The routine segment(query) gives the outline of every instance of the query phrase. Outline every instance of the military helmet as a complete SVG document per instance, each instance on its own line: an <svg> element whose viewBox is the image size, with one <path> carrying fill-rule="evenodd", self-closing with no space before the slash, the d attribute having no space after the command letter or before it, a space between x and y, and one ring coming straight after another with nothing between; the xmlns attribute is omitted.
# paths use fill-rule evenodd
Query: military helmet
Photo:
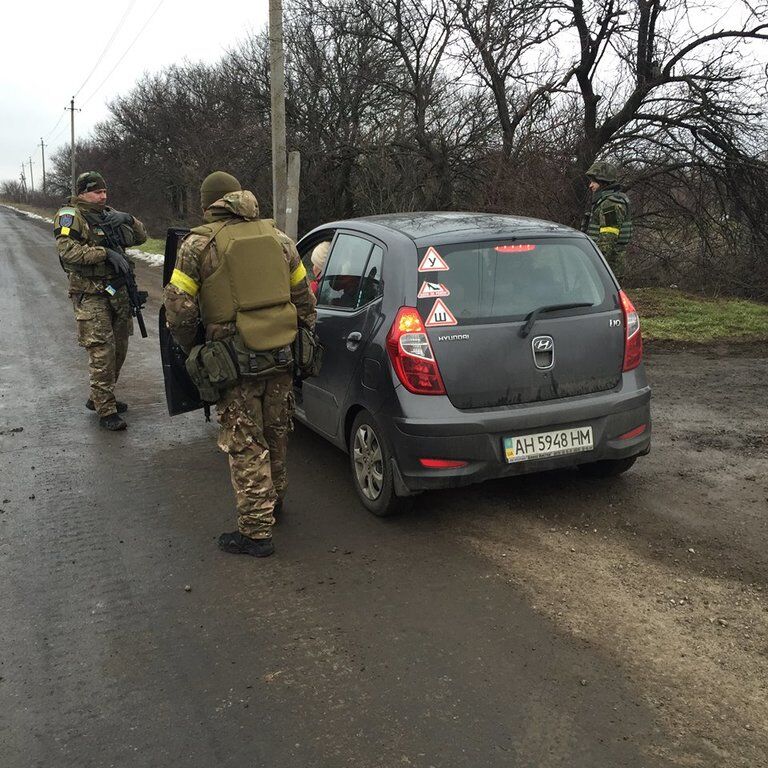
<svg viewBox="0 0 768 768"><path fill-rule="evenodd" d="M595 161L586 172L586 177L605 183L612 184L618 182L618 174L616 166L606 161Z"/></svg>
<svg viewBox="0 0 768 768"><path fill-rule="evenodd" d="M102 175L95 171L87 171L79 175L76 180L76 194L80 195L82 193L106 189L106 184Z"/></svg>
<svg viewBox="0 0 768 768"><path fill-rule="evenodd" d="M207 176L202 183L200 192L201 196L201 205L203 209L206 209L226 194L235 191L241 191L241 186L238 180L232 175L222 171L215 171Z"/></svg>

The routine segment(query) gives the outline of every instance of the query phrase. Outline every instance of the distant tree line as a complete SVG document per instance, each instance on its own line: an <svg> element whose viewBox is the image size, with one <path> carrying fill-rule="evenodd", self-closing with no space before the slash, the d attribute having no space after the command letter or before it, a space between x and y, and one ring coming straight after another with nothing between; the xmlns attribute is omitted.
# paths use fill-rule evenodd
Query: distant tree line
<svg viewBox="0 0 768 768"><path fill-rule="evenodd" d="M712 27L706 27L707 10L677 0L287 0L285 20L288 145L301 151L300 233L323 221L400 210L485 210L536 216L578 225L588 202L584 172L597 157L618 163L633 202L636 236L628 257L630 283L668 285L768 298L768 72L754 52L766 48L768 5L730 6L740 23L731 27L711 8ZM211 169L228 169L257 194L265 216L271 213L271 163L268 41L266 31L248 37L215 64L183 63L144 78L128 93L114 98L110 117L77 147L78 170L98 168L108 177L112 201L141 215L158 236L168 224L190 224L199 220L199 183ZM51 188L67 193L70 149L63 147L54 154Z"/></svg>

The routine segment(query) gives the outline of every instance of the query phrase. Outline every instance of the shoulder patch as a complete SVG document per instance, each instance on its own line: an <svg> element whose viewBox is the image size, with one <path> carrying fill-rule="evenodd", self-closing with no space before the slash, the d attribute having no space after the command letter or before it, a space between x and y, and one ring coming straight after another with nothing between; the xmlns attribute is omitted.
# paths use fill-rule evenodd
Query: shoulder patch
<svg viewBox="0 0 768 768"><path fill-rule="evenodd" d="M61 227L71 227L74 221L74 216L69 213L63 213L59 215L58 222Z"/></svg>

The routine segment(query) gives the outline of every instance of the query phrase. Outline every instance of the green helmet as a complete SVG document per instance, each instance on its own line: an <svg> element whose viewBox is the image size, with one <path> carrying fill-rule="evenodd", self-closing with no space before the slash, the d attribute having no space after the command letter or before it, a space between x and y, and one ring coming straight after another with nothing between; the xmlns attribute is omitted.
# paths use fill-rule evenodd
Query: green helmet
<svg viewBox="0 0 768 768"><path fill-rule="evenodd" d="M616 166L606 161L595 161L586 172L586 176L599 182L611 184L618 182L618 174Z"/></svg>
<svg viewBox="0 0 768 768"><path fill-rule="evenodd" d="M241 190L241 186L238 180L234 176L222 171L217 171L208 175L201 184L201 205L204 210L228 193Z"/></svg>
<svg viewBox="0 0 768 768"><path fill-rule="evenodd" d="M76 180L76 194L80 195L85 192L89 192L99 190L106 189L106 184L102 175L95 171L87 171L79 175Z"/></svg>

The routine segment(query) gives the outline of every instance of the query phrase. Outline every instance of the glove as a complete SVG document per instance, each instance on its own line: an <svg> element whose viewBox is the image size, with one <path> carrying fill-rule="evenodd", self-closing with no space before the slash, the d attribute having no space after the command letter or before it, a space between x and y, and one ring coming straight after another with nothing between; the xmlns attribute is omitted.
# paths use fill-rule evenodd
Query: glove
<svg viewBox="0 0 768 768"><path fill-rule="evenodd" d="M118 274L128 274L130 271L130 264L123 254L115 250L107 248L106 251L106 262L108 262Z"/></svg>
<svg viewBox="0 0 768 768"><path fill-rule="evenodd" d="M125 224L128 225L133 225L134 217L130 214L113 209L109 209L104 215L104 220L108 225L113 227Z"/></svg>

